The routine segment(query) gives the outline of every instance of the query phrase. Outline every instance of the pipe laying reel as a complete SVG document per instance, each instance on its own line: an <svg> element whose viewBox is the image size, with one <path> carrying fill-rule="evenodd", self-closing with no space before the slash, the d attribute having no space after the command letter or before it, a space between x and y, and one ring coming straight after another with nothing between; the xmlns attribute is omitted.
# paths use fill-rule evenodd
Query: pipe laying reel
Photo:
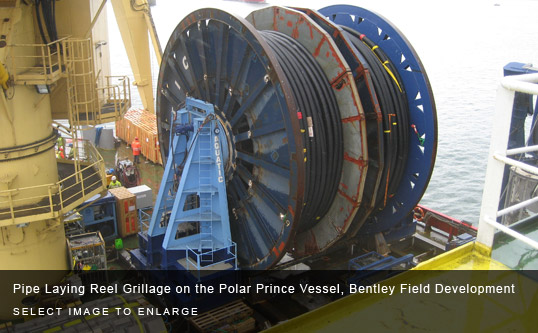
<svg viewBox="0 0 538 333"><path fill-rule="evenodd" d="M165 50L159 76L157 95L157 113L160 145L163 157L168 156L171 112L179 110L188 96L213 104L216 114L227 129L230 153L226 169L226 183L231 229L241 267L248 269L268 269L278 263L287 251L296 259L323 252L336 243L358 236L387 231L409 216L427 188L435 160L437 137L436 112L431 89L424 68L408 41L391 23L370 11L352 6L330 6L317 11L279 7L268 7L253 12L244 19L217 9L200 9L186 16L174 30Z"/></svg>

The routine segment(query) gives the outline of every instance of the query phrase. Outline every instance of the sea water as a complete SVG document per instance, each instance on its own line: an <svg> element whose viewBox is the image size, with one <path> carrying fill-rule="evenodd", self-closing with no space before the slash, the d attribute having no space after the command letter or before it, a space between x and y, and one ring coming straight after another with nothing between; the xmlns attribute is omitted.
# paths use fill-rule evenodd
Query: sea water
<svg viewBox="0 0 538 333"><path fill-rule="evenodd" d="M433 91L437 108L438 126L438 142L437 157L432 178L421 203L445 214L477 224L479 214L490 139L497 87L502 76L503 66L510 62L532 63L538 66L538 23L535 16L538 11L538 1L524 0L476 0L472 1L382 0L295 1L267 0L270 5L286 5L318 9L333 4L347 3L363 7L381 15L393 23L412 44L426 69ZM188 13L199 8L215 7L244 16L261 6L231 1L195 1L157 0L157 6L152 8L155 23L163 50L173 29ZM127 74L132 76L111 9L109 7L110 43L113 76ZM133 107L142 105L133 87ZM153 68L158 72L156 61Z"/></svg>

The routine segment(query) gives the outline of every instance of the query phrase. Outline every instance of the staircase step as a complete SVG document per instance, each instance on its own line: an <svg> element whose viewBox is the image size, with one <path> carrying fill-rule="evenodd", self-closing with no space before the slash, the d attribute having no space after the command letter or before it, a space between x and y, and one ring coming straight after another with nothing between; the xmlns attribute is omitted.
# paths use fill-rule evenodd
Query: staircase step
<svg viewBox="0 0 538 333"><path fill-rule="evenodd" d="M202 222L207 221L220 221L221 217L217 214L213 213L206 212L208 213L196 213L187 215L182 217L178 219L175 220L178 222L183 222L198 221Z"/></svg>
<svg viewBox="0 0 538 333"><path fill-rule="evenodd" d="M200 186L187 189L184 189L184 192L191 193L198 193L203 194L207 193L208 194L213 194L219 191L218 190L216 187L209 184L200 184Z"/></svg>
<svg viewBox="0 0 538 333"><path fill-rule="evenodd" d="M212 164L216 161L210 156L205 156L207 157L199 157L199 159L197 160L193 160L192 163L199 164ZM210 170L206 170L204 171L208 171ZM203 171L205 170L200 170Z"/></svg>

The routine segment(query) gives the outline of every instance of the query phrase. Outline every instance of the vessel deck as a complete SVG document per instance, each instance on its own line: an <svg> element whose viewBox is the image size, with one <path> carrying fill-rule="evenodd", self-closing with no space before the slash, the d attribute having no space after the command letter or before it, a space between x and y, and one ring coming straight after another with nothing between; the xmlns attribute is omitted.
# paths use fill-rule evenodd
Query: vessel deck
<svg viewBox="0 0 538 333"><path fill-rule="evenodd" d="M535 323L535 316L520 315L532 313L532 291L528 299L523 296L525 291L535 287L535 282L523 275L513 271L506 271L507 267L493 260L487 254L487 250L472 242L423 263L414 269L381 282L381 286L395 286L395 293L391 296L387 293L355 293L268 330L275 332L306 331L346 331L360 323L368 323L369 330L376 331L388 329L402 331L421 329L425 331L452 330L462 331L471 330L493 330L497 329L519 331L525 331ZM483 285L495 285L508 286L514 284L516 292L512 294L491 294L478 296L472 293L447 295L434 292L436 284L447 286ZM411 293L401 290L401 285L423 286L430 285L430 292L421 292ZM436 316L427 315L436 312ZM510 304L509 308L502 304Z"/></svg>

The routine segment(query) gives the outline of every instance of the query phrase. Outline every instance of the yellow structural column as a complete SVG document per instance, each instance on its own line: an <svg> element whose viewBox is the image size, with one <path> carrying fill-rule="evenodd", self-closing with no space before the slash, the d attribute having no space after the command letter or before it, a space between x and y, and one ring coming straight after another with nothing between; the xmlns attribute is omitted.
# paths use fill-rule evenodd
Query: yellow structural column
<svg viewBox="0 0 538 333"><path fill-rule="evenodd" d="M48 94L38 94L35 85L10 85L6 81L0 96L0 180L0 212L11 211L16 208L20 210L29 207L38 206L47 200L49 193L56 191L51 185L58 182L57 164L53 147L56 140L52 126L50 99ZM0 269L67 269L65 235L62 223L59 219L45 220L34 220L29 223L14 224L8 214L4 213L0 217L2 224L0 228ZM8 34L8 42L15 44L34 43L33 6L22 6L18 8L3 9L1 13L10 16L9 24L2 27ZM9 75L11 69L7 50L11 46L5 46L0 53L0 61L6 65L5 69ZM27 214L36 213L29 210Z"/></svg>
<svg viewBox="0 0 538 333"><path fill-rule="evenodd" d="M9 79L15 70L11 56L25 56L24 50L13 48L14 44L35 44L35 35L33 14L34 6L18 3L12 7L5 7L0 9L4 24L0 26L1 34L6 36L6 43L0 46L0 61L4 66L1 72L0 107L0 270L58 270L59 277L68 267L65 234L61 217L50 219L39 219L30 208L43 205L51 194L57 192L58 173L54 147L56 136L53 132L50 99L49 94L39 94L35 86L16 84ZM0 293L3 297L0 319L13 317L10 310L11 306L21 306L22 295L16 295L12 293L10 281L3 281L0 285ZM58 277L50 281L52 274L46 277L42 274L30 273L14 282L23 283L34 283L38 285L57 281ZM18 223L13 219L15 211L27 217L29 222L25 223ZM28 55L33 55L33 50L27 49ZM27 61L29 66L34 65Z"/></svg>
<svg viewBox="0 0 538 333"><path fill-rule="evenodd" d="M159 60L161 56L160 46L153 26L148 4L146 0L111 0L113 8L122 38L129 60L135 80L134 84L137 86L144 108L150 112L155 113L152 79L151 72L151 64L149 46L149 35L152 35L152 44Z"/></svg>
<svg viewBox="0 0 538 333"><path fill-rule="evenodd" d="M36 154L22 148L36 142L49 141L49 146L54 145L51 141L55 140L52 128L52 122L50 108L50 103L40 101L44 98L48 100L48 96L38 95L34 87L16 86L17 92L13 99L6 100L4 94L0 94L0 151L12 150L9 157L2 156L0 166L0 211L42 205L51 192L58 191L49 185L55 184L58 180L57 164L54 149L43 150ZM53 219L0 227L0 269L67 269L65 237L63 226L59 219ZM6 218L8 214L2 214L2 219Z"/></svg>

